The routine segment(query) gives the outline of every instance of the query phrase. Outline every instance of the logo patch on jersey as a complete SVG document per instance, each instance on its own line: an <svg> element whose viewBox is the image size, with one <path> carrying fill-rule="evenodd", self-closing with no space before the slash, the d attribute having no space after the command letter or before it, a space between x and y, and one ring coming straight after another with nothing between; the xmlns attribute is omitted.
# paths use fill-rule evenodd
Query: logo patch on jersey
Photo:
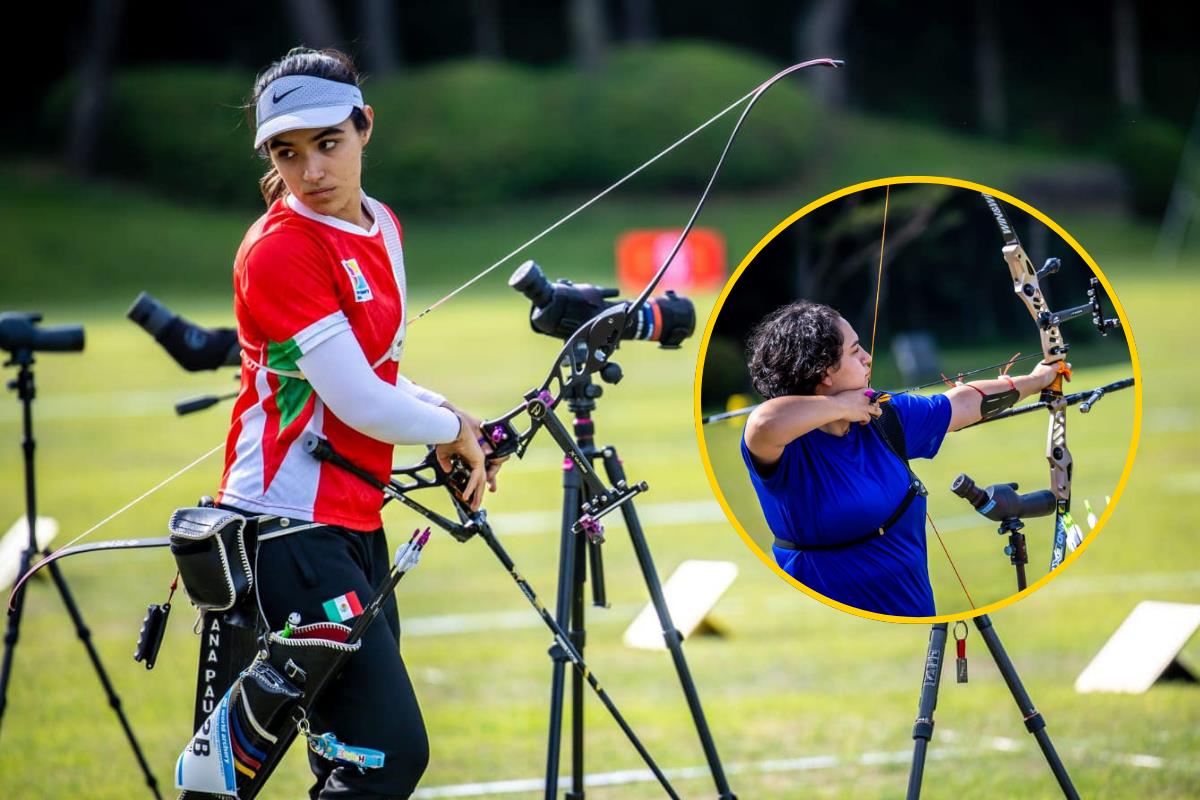
<svg viewBox="0 0 1200 800"><path fill-rule="evenodd" d="M373 300L373 295L362 270L357 263L356 259L348 259L341 262L349 277L356 302L363 302Z"/></svg>

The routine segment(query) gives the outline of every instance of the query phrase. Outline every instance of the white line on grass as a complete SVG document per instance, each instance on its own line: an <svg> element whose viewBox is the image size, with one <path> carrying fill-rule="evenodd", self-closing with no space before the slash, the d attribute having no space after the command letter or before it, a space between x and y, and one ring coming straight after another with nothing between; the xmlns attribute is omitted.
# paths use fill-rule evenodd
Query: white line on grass
<svg viewBox="0 0 1200 800"><path fill-rule="evenodd" d="M437 615L402 619L402 634L407 637L428 637L490 631L539 628L546 625L539 616L526 606L517 610L492 612ZM593 611L588 623L595 625L599 621L613 621L625 624L639 611L643 604L618 604L610 607L598 615Z"/></svg>
<svg viewBox="0 0 1200 800"><path fill-rule="evenodd" d="M760 773L781 773L825 770L843 766L870 766L908 763L912 757L912 748L902 750L866 752L856 757L846 758L834 755L823 755L795 758L724 764L726 775ZM411 796L416 800L476 797L543 791L545 778L527 778L488 782L468 783L419 789ZM586 775L584 782L586 787L626 785L634 783L651 783L657 781L649 769L634 769ZM669 780L705 778L709 773L708 766L690 766L662 770ZM973 749L943 747L928 751L926 760L940 760L978 752L979 748ZM996 748L989 741L983 749L995 749L999 752L1012 752L1011 750ZM569 785L570 776L560 776L560 785Z"/></svg>
<svg viewBox="0 0 1200 800"><path fill-rule="evenodd" d="M536 615L524 607L505 611L436 615L401 619L404 636L425 637L463 634L497 630L539 629L545 623ZM1053 587L1053 592L1069 595L1119 594L1128 592L1147 593L1192 589L1200 586L1200 571L1183 571L1179 572L1158 572L1088 577L1072 577L1056 582ZM603 624L613 622L624 624L641 608L641 604L616 604L603 613L593 617L593 623Z"/></svg>
<svg viewBox="0 0 1200 800"><path fill-rule="evenodd" d="M1156 409L1148 417L1144 423L1144 427L1147 432L1174 432L1192 430L1200 425L1200 417L1192 407L1161 407Z"/></svg>
<svg viewBox="0 0 1200 800"><path fill-rule="evenodd" d="M912 758L912 748L899 750L867 752L855 757L824 755L725 764L726 775L765 773L809 772L847 766L870 766L908 764ZM418 789L413 795L414 800L438 800L442 798L467 798L543 791L544 778L526 778L499 781L468 783ZM1005 754L1014 754L1029 750L1028 740L1005 737L981 737L973 747L946 746L946 741L961 741L966 738L948 730L939 732L942 745L927 751L926 760L942 760L991 752ZM627 785L634 783L653 783L656 779L648 769L634 769L586 775L584 781L586 787ZM1105 759L1138 768L1159 769L1176 766L1159 756L1131 753L1105 753ZM709 774L709 767L700 765L662 770L669 780L706 778ZM570 776L560 776L560 785L569 785Z"/></svg>
<svg viewBox="0 0 1200 800"><path fill-rule="evenodd" d="M1200 587L1200 571L1157 572L1071 577L1053 584L1054 593L1073 595L1102 594L1113 594L1129 592L1146 593L1150 594L1172 590L1181 590Z"/></svg>
<svg viewBox="0 0 1200 800"><path fill-rule="evenodd" d="M229 386L215 384L211 389L200 388L134 391L56 394L44 392L38 399L37 417L41 420L83 420L175 416L174 404L183 399L209 393L223 392L233 386L231 381ZM20 420L19 411L14 408L0 407L0 423L13 422Z"/></svg>
<svg viewBox="0 0 1200 800"><path fill-rule="evenodd" d="M1162 485L1165 491L1181 494L1191 494L1200 493L1200 472L1182 472L1167 477L1162 481Z"/></svg>

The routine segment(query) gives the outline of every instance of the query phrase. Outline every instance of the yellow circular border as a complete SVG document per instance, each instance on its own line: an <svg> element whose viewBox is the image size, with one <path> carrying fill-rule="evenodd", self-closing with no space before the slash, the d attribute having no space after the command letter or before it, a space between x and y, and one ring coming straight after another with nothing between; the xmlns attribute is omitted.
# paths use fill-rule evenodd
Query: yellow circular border
<svg viewBox="0 0 1200 800"><path fill-rule="evenodd" d="M709 483L725 515L746 544L764 564L790 585L826 605L864 618L901 623L933 623L966 620L1001 609L1047 584L1083 553L1108 521L1122 496L1130 475L1140 437L1142 414L1142 377L1139 358L1127 315L1112 286L1095 261L1069 233L1042 212L1002 191L966 180L936 176L895 176L855 184L833 192L806 205L786 218L760 240L741 262L720 293L712 310L701 341L694 384L694 419L701 458ZM743 527L730 508L713 471L703 431L701 408L701 381L710 338L717 318L734 285L762 249L791 224L817 208L856 192L898 184L941 184L988 194L1019 208L1036 218L1055 232L1081 256L1103 286L1122 324L1122 330L1130 352L1134 382L1134 422L1127 459L1110 502L1091 531L1078 548L1067 556L1059 568L1047 574L1023 590L986 606L950 615L911 617L884 614L863 610L834 600L811 589L788 574L776 564L774 558L763 551Z"/></svg>

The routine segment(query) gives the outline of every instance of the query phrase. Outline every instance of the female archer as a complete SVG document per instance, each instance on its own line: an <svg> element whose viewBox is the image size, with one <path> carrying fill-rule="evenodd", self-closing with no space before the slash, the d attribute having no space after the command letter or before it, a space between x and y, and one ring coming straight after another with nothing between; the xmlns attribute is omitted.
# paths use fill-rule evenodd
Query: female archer
<svg viewBox="0 0 1200 800"><path fill-rule="evenodd" d="M364 103L355 66L340 51L297 48L257 77L249 106L254 112L254 147L271 165L259 184L269 209L246 232L234 262L235 311L243 357L242 384L231 419L219 505L259 519L257 583L260 606L270 628L279 631L294 613L302 623L352 620L386 575L391 565L380 516L382 492L302 451L300 440L307 431L327 438L336 450L386 481L395 444L434 444L443 467L457 457L471 470L462 498L477 509L486 483L494 490L498 463L486 464L478 420L404 377L398 370L408 315L402 229L389 207L362 191L362 154L373 133L374 110ZM428 762L428 741L417 699L398 648L399 622L394 598L384 611L386 623L370 626L358 651L313 707L312 721L344 742L384 752L384 766L363 771L309 756L316 780L309 796L322 800L409 797Z"/></svg>
<svg viewBox="0 0 1200 800"><path fill-rule="evenodd" d="M872 359L849 323L831 308L803 300L773 311L756 326L749 339L749 370L754 387L766 400L748 418L740 448L767 522L775 537L773 556L782 569L809 588L851 607L895 616L936 616L929 576L925 531L926 501L924 487L908 467L907 458L934 458L946 434L980 421L983 408L998 411L1050 385L1058 374L1058 365L1039 364L1027 375L961 383L939 395L898 394L881 404L869 389Z"/></svg>

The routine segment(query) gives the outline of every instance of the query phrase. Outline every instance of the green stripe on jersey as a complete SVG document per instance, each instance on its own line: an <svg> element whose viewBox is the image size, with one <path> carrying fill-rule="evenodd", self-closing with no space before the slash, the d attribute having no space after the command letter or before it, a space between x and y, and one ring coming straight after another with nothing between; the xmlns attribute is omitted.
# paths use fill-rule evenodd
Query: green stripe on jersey
<svg viewBox="0 0 1200 800"><path fill-rule="evenodd" d="M305 380L279 375L280 387L276 394L276 404L281 413L280 430L284 430L299 416L312 394L311 385ZM273 369L293 371L297 370L297 360L302 354L294 339L290 339L282 343L268 342L267 366Z"/></svg>
<svg viewBox="0 0 1200 800"><path fill-rule="evenodd" d="M273 369L279 370L296 371L298 360L303 354L293 338L281 343L273 342L268 342L267 355L267 366Z"/></svg>

